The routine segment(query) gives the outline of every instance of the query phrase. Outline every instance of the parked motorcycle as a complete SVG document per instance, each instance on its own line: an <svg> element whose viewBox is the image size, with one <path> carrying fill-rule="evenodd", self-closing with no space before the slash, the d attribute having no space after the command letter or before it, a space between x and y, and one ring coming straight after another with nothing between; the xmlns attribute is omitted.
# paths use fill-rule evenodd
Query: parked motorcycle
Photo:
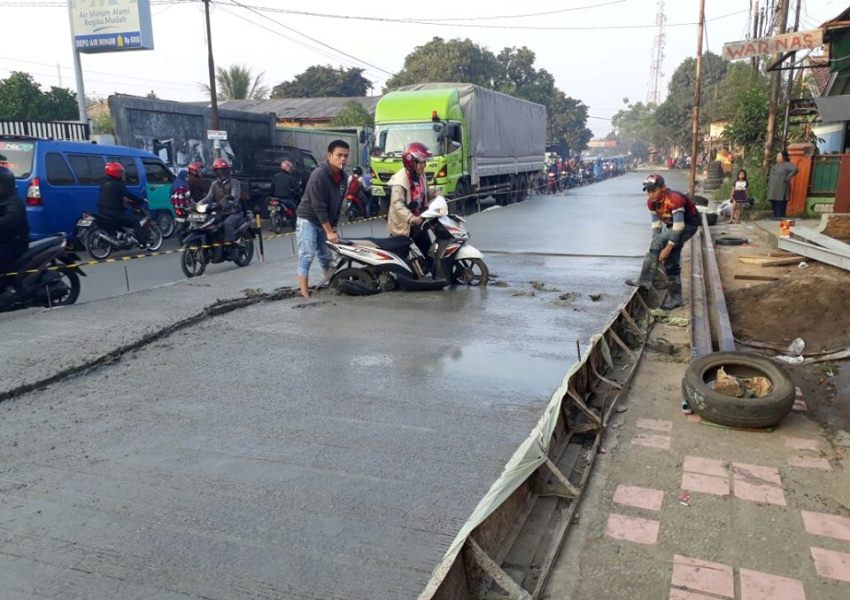
<svg viewBox="0 0 850 600"><path fill-rule="evenodd" d="M441 289L450 283L477 286L487 285L489 273L481 252L468 243L469 235L463 226L465 220L458 216L449 214L447 201L441 196L433 200L426 211L421 214L424 229L433 233L434 239L428 257L423 256L411 238L401 236L386 238L364 238L339 241L327 244L338 257L330 281L332 287L345 290L346 282L355 282L364 286L374 285L382 291L391 291L399 288L410 291Z"/></svg>
<svg viewBox="0 0 850 600"><path fill-rule="evenodd" d="M8 311L37 306L51 307L75 304L78 299L81 287L80 277L86 274L76 265L80 260L78 256L68 250L65 234L60 234L30 243L28 250L11 265L9 272L17 272L18 274L5 276L0 273L0 312Z"/></svg>
<svg viewBox="0 0 850 600"><path fill-rule="evenodd" d="M106 216L95 213L84 212L77 224L77 239L83 240L88 253L94 258L100 260L105 259L115 250L128 250L140 245L135 235L121 224ZM142 232L146 237L145 241L149 250L156 251L161 248L163 240L162 232L152 218L150 211L142 206L133 207L133 212L139 220Z"/></svg>
<svg viewBox="0 0 850 600"><path fill-rule="evenodd" d="M224 221L227 216L219 214L220 206L216 203L199 203L196 207L197 213L204 216L205 220L186 236L183 241L181 257L181 268L186 277L196 277L203 274L208 264L215 264L230 260L240 267L247 266L252 260L254 252L254 232L251 226L253 215L250 210L244 213L236 229L233 244L224 244Z"/></svg>
<svg viewBox="0 0 850 600"><path fill-rule="evenodd" d="M267 203L270 225L270 229L273 233L278 234L283 230L284 225L288 225L295 231L297 219L297 206L292 200L274 197L269 197Z"/></svg>

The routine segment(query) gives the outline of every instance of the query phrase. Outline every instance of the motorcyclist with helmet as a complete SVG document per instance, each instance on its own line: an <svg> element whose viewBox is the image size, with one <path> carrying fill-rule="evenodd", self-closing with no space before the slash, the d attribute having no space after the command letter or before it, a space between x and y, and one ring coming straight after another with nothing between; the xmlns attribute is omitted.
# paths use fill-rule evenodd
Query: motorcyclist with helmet
<svg viewBox="0 0 850 600"><path fill-rule="evenodd" d="M404 148L402 156L403 167L387 182L391 188L390 203L387 223L390 235L411 237L427 260L431 242L428 232L421 228L422 219L419 215L426 209L429 200L426 177L424 173L426 162L432 155L426 145L415 141Z"/></svg>
<svg viewBox="0 0 850 600"><path fill-rule="evenodd" d="M134 214L128 213L127 208L140 208L146 203L145 199L130 192L124 181L124 168L119 162L108 162L105 166L106 181L101 185L97 209L99 214L110 219L123 227L131 229L141 249L147 249L147 240L142 231L139 218Z"/></svg>
<svg viewBox="0 0 850 600"><path fill-rule="evenodd" d="M188 174L186 180L187 185L192 199L195 203L200 202L207 194L211 186L209 181L203 178L204 165L200 162L192 162L187 167Z"/></svg>
<svg viewBox="0 0 850 600"><path fill-rule="evenodd" d="M647 194L647 206L650 212L653 237L649 251L644 260L639 280L625 280L628 285L638 286L646 290L651 290L658 262L662 263L668 280L667 294L661 306L666 311L683 305L682 295L680 258L684 243L695 234L700 224L699 213L693 201L687 196L666 187L664 178L657 174L651 174L643 181L643 189Z"/></svg>
<svg viewBox="0 0 850 600"><path fill-rule="evenodd" d="M282 203L293 211L297 210L300 199L301 192L299 179L296 177L294 164L289 160L283 160L280 164L280 171L273 176L272 181L273 196L279 199Z"/></svg>
<svg viewBox="0 0 850 600"><path fill-rule="evenodd" d="M16 260L27 251L29 242L29 229L25 204L17 194L14 173L7 167L0 165L0 291L4 286L3 275Z"/></svg>
<svg viewBox="0 0 850 600"><path fill-rule="evenodd" d="M231 177L231 165L226 159L218 158L213 162L213 169L217 179L212 184L206 196L202 199L202 203L214 202L220 206L219 211L221 215L227 215L223 221L224 237L226 243L231 243L235 241L235 232L243 217L240 199L241 193L241 187L239 182ZM226 247L225 252L229 254L230 247Z"/></svg>

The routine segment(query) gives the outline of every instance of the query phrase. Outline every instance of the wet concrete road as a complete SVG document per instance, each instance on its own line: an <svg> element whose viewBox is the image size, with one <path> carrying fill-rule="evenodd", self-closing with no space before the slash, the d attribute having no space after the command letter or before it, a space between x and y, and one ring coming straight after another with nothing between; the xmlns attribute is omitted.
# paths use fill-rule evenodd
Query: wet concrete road
<svg viewBox="0 0 850 600"><path fill-rule="evenodd" d="M584 189L605 194L603 213L598 198L576 192L489 212L469 219L474 242L482 247L538 254L493 254L487 264L508 287L352 298L326 295L311 303L289 300L257 305L208 320L126 355L117 363L0 404L3 442L0 446L0 586L10 598L214 598L331 598L384 599L415 598L461 527L538 418L551 393L575 359L575 340L585 344L630 292L621 281L638 270L640 258L599 258L595 256L640 256L650 237L642 199L618 194L634 188L638 175L630 175ZM531 280L546 284L532 295ZM584 252L592 257L551 256ZM168 288L153 291L167 299Z"/></svg>

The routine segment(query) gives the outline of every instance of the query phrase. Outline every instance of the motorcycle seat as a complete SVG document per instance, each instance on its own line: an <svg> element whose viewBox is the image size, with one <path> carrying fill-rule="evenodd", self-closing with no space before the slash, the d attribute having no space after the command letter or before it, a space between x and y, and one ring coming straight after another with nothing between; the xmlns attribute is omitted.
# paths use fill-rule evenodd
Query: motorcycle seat
<svg viewBox="0 0 850 600"><path fill-rule="evenodd" d="M366 237L364 238L345 240L351 244L377 248L389 251L395 253L406 252L414 241L410 238L405 236L394 236L386 238L378 238Z"/></svg>
<svg viewBox="0 0 850 600"><path fill-rule="evenodd" d="M63 235L44 238L30 243L27 251L15 260L10 270L13 270L27 266L32 259L34 257L45 249L51 246L64 243L65 239Z"/></svg>

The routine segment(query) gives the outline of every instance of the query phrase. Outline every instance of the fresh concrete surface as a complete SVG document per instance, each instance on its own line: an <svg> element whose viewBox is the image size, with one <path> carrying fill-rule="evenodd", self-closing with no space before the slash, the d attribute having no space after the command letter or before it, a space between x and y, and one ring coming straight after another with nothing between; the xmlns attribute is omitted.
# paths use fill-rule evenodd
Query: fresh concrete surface
<svg viewBox="0 0 850 600"><path fill-rule="evenodd" d="M125 353L114 362L0 403L4 444L0 444L0 588L17 598L345 598L382 599L415 598L466 519L540 415L550 395L575 358L576 339L584 346L631 291L621 282L639 269L640 258L597 258L601 255L640 256L650 237L642 199L629 194L641 177L630 175L557 197L537 199L470 218L469 228L478 246L533 254L494 254L486 259L500 286L419 294L396 293L360 298L319 294L308 303L292 298L257 304L205 319ZM31 382L115 350L193 316L217 300L244 297L247 290L271 291L293 280L293 261L278 261L48 313L32 313L0 321L3 381ZM550 256L582 252L589 257Z"/></svg>

